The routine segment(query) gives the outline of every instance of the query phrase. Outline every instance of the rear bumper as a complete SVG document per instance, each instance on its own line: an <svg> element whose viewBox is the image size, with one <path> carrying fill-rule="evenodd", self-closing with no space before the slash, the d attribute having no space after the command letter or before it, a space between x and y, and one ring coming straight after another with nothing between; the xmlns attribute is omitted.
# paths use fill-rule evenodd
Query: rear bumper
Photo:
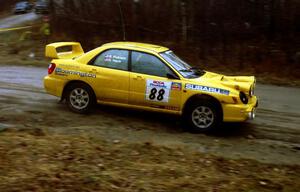
<svg viewBox="0 0 300 192"><path fill-rule="evenodd" d="M44 87L47 93L48 93L55 96L60 97L62 96L64 81L60 80L59 79L50 77L51 76L46 76L44 79Z"/></svg>
<svg viewBox="0 0 300 192"><path fill-rule="evenodd" d="M250 120L254 119L256 114L256 109L258 105L258 100L256 96L252 96L249 100L248 104L225 104L221 107L223 107L223 121L226 122L241 122L245 121L249 119Z"/></svg>

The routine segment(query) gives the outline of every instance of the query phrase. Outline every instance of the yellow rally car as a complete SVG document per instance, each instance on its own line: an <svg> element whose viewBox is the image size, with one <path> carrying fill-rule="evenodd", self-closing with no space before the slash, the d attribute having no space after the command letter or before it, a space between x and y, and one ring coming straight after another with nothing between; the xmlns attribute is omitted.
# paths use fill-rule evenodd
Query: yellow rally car
<svg viewBox="0 0 300 192"><path fill-rule="evenodd" d="M218 128L221 122L241 122L255 117L255 109L258 103L257 98L254 94L255 82L255 76L226 76L194 68L180 59L168 48L156 45L130 42L117 42L105 44L85 54L79 42L60 42L46 45L46 56L53 59L48 69L48 75L44 79L44 85L46 90L49 94L57 96L66 101L68 107L73 111L80 113L87 113L96 103L113 105L160 112L170 113L182 115L186 123L186 127L190 130L196 132L205 132Z"/></svg>

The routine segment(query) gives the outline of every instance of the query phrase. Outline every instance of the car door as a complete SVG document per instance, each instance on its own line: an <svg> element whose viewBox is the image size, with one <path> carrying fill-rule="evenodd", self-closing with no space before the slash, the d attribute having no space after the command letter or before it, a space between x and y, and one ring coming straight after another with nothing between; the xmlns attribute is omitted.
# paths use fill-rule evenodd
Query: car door
<svg viewBox="0 0 300 192"><path fill-rule="evenodd" d="M119 103L128 104L128 100L129 96L128 92L129 90L129 78L128 63L129 51L120 49L110 49L104 51L94 58L90 63L89 70L94 73L96 73L95 83L94 84L94 89L97 95L97 99L101 101Z"/></svg>
<svg viewBox="0 0 300 192"><path fill-rule="evenodd" d="M161 60L157 56L143 52L131 51L131 69L130 76L129 99L129 103L134 105L157 108L175 111L179 111L182 92L182 85L179 79L175 73ZM167 78L167 74L168 74L174 77L173 79Z"/></svg>

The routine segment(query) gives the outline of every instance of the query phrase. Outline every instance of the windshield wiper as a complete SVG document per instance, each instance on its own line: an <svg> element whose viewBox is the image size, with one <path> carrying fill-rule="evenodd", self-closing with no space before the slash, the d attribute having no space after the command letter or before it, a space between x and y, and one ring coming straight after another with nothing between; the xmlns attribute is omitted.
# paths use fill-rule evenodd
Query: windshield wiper
<svg viewBox="0 0 300 192"><path fill-rule="evenodd" d="M202 75L205 74L205 71L197 67L191 67L191 68L178 70L181 72L196 72L197 74L201 73Z"/></svg>
<svg viewBox="0 0 300 192"><path fill-rule="evenodd" d="M198 67L190 67L192 68L188 68L191 70L204 71Z"/></svg>
<svg viewBox="0 0 300 192"><path fill-rule="evenodd" d="M194 70L198 73L197 74L201 76L205 74L206 72L203 70L197 67L191 67L190 70Z"/></svg>
<svg viewBox="0 0 300 192"><path fill-rule="evenodd" d="M178 70L181 72L192 72L193 74L194 75L189 75L189 77L193 77L195 74L195 77L194 78L198 76L198 77L203 76L206 72L203 70L199 68L193 67L190 68Z"/></svg>
<svg viewBox="0 0 300 192"><path fill-rule="evenodd" d="M182 69L178 71L182 72L193 72L193 70L189 69Z"/></svg>

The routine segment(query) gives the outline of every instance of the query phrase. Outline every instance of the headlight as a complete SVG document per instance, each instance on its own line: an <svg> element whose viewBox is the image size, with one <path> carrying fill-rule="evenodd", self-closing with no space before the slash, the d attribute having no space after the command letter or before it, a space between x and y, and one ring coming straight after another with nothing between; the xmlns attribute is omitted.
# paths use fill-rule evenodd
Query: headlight
<svg viewBox="0 0 300 192"><path fill-rule="evenodd" d="M251 86L249 91L249 95L251 98L254 94L254 88L255 87Z"/></svg>
<svg viewBox="0 0 300 192"><path fill-rule="evenodd" d="M239 96L241 101L243 102L241 103L247 104L248 103L248 99L245 93L244 92L240 92Z"/></svg>

